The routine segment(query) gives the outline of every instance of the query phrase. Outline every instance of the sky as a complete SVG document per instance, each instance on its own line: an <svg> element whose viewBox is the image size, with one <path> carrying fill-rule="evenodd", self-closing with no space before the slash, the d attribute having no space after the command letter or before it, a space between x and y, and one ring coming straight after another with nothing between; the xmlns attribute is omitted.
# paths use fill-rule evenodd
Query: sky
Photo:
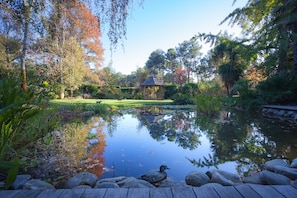
<svg viewBox="0 0 297 198"><path fill-rule="evenodd" d="M240 28L236 26L231 26L227 22L222 25L218 24L236 8L245 6L248 0L237 0L233 6L233 0L144 0L143 6L138 6L139 1L134 0L135 4L127 20L127 30L126 39L122 40L123 48L120 42L116 49L111 54L110 47L110 43L107 36L107 29L103 28L101 41L104 49L104 66L110 66L114 72L119 72L123 74L129 74L134 71L145 66L146 62L153 51L160 49L166 52L170 48L174 48L184 41L189 40L198 33L210 33L215 34L226 31L230 34L240 35ZM209 50L209 46L201 43L203 47L202 52L205 53Z"/></svg>

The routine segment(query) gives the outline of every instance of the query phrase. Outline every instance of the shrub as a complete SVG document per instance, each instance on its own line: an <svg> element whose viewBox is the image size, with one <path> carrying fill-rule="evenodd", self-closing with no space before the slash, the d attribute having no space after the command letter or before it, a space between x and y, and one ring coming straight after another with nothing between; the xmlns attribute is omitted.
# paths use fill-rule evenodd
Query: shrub
<svg viewBox="0 0 297 198"><path fill-rule="evenodd" d="M178 93L178 89L177 85L173 84L174 85L166 85L165 88L164 98L167 99L173 99L173 96Z"/></svg>
<svg viewBox="0 0 297 198"><path fill-rule="evenodd" d="M297 104L297 79L296 75L293 74L288 72L278 72L270 77L264 81L260 82L257 87L257 89L259 93L263 100L264 101L268 104Z"/></svg>
<svg viewBox="0 0 297 198"><path fill-rule="evenodd" d="M185 84L181 89L181 93L184 94L188 94L192 96L196 95L197 93L198 95L198 85L195 83L187 83L189 84Z"/></svg>
<svg viewBox="0 0 297 198"><path fill-rule="evenodd" d="M192 97L188 94L179 94L181 93L174 95L173 98L174 101L173 104L178 105L192 105L196 103L192 100Z"/></svg>
<svg viewBox="0 0 297 198"><path fill-rule="evenodd" d="M219 96L215 96L208 94L205 93L197 95L196 102L197 110L203 113L205 113L209 115L212 115L216 113L220 110L221 106L221 97Z"/></svg>

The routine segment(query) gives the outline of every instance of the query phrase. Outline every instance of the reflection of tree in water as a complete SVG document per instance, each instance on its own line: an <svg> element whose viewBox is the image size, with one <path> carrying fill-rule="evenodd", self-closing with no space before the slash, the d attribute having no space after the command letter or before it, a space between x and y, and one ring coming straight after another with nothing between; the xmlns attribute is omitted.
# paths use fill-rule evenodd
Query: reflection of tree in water
<svg viewBox="0 0 297 198"><path fill-rule="evenodd" d="M58 182L64 182L68 178L82 171L89 171L95 173L98 177L102 176L104 159L103 154L105 146L105 137L101 130L103 124L98 117L93 117L87 124L78 122L65 124L61 130L53 132L52 139L48 145L43 144L37 148L39 153L39 161L38 168L33 169L34 173L29 171L32 176L36 176L39 178L54 181L60 178L64 179ZM95 129L96 133L94 137L98 139L98 143L93 145L91 148L87 149L90 140L87 138L91 129Z"/></svg>
<svg viewBox="0 0 297 198"><path fill-rule="evenodd" d="M163 112L158 109L155 111L146 111L142 109L138 114L138 118L140 122L140 127L145 126L148 130L152 138L158 141L161 141L166 139L171 142L173 141L183 148L192 150L197 148L200 143L199 136L200 131L197 128L195 124L196 114L195 112L177 111Z"/></svg>
<svg viewBox="0 0 297 198"><path fill-rule="evenodd" d="M196 122L200 129L206 134L210 141L213 155L205 156L201 159L189 159L190 162L199 167L208 166L208 167L213 166L217 167L218 165L228 161L236 161L238 174L244 174L251 170L257 170L262 168L264 162L269 160L272 158L283 157L291 159L288 155L291 155L292 148L293 148L296 141L296 134L287 134L276 124L269 122L260 116L250 116L247 112L233 112L229 118L221 115L215 118L208 117L200 115L197 118ZM279 147L280 144L285 145L284 147ZM294 153L296 156L296 151Z"/></svg>

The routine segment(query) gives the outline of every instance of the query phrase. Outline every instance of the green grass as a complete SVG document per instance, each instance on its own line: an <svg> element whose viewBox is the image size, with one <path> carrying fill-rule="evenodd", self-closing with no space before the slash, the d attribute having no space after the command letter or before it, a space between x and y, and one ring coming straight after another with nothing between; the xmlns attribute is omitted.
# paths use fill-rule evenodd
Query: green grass
<svg viewBox="0 0 297 198"><path fill-rule="evenodd" d="M79 107L78 106L84 109L96 108L106 106L104 107L109 107L113 108L117 107L119 108L140 107L146 105L172 105L174 101L170 100L130 100L126 99L122 100L106 99L100 99L101 103L99 104L96 103L97 99L68 99L60 100L56 99L58 100L51 100L50 103L57 106L61 107L77 109Z"/></svg>

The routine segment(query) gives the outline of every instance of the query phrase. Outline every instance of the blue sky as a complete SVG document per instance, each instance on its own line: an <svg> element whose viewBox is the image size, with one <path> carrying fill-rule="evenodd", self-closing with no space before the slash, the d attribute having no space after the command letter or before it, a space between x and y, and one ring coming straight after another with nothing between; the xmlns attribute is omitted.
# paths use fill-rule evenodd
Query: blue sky
<svg viewBox="0 0 297 198"><path fill-rule="evenodd" d="M227 24L218 25L228 14L238 7L242 7L246 4L247 0L239 0L232 6L233 0L145 0L141 8L136 4L140 1L135 0L135 5L127 21L127 33L126 38L123 42L124 46L118 45L116 51L111 54L109 41L107 37L107 31L103 29L102 43L105 50L104 55L104 66L108 66L112 60L112 71L128 74L140 67L144 67L147 60L150 54L157 49L161 49L166 52L170 48L174 48L184 41L189 39L198 33L210 33L215 34L227 30L229 34L234 34L238 35L240 31L238 27L232 27ZM205 52L210 48L205 45L202 52Z"/></svg>

